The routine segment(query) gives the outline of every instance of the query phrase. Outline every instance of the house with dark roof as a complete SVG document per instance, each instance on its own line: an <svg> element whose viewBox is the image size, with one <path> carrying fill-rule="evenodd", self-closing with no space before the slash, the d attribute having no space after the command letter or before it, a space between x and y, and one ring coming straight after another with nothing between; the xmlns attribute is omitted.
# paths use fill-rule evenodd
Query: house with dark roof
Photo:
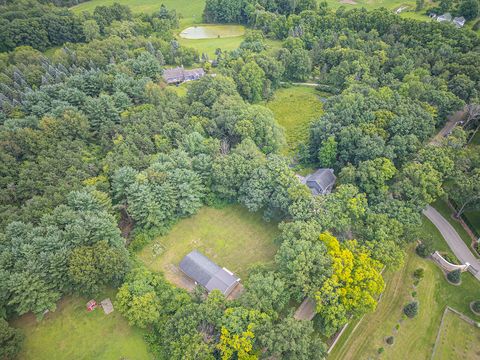
<svg viewBox="0 0 480 360"><path fill-rule="evenodd" d="M188 70L183 68L183 66L181 67L173 68L169 69L165 69L163 73L163 77L167 84L179 84L188 81L192 81L197 80L204 76L205 72L203 68L199 68Z"/></svg>
<svg viewBox="0 0 480 360"><path fill-rule="evenodd" d="M193 280L207 289L208 293L215 289L221 291L226 297L230 294L240 282L240 278L236 277L232 272L225 268L222 268L196 250L194 250L185 256L180 262L179 267L183 273Z"/></svg>
<svg viewBox="0 0 480 360"><path fill-rule="evenodd" d="M322 168L309 175L305 177L298 175L297 176L302 184L305 184L311 191L313 195L323 195L327 194L331 192L336 181L336 177L333 169L326 168Z"/></svg>

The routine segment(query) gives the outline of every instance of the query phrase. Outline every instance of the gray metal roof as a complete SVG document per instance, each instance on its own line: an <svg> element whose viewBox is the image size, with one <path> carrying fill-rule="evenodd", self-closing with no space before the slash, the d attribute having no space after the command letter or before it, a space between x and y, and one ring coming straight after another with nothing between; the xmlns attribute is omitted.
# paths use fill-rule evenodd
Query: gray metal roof
<svg viewBox="0 0 480 360"><path fill-rule="evenodd" d="M440 22L450 22L452 19L452 15L450 13L446 13L442 15L437 17L437 21Z"/></svg>
<svg viewBox="0 0 480 360"><path fill-rule="evenodd" d="M185 256L179 264L180 269L188 276L203 286L209 291L217 289L221 291L223 294L227 294L233 289L234 285L238 283L240 279L235 276L225 268L222 268L213 262L198 251L194 250Z"/></svg>
<svg viewBox="0 0 480 360"><path fill-rule="evenodd" d="M198 68L187 70L182 67L175 68L165 69L163 73L163 77L167 83L171 83L182 82L188 80L195 80L200 78L204 76L205 72L203 68Z"/></svg>
<svg viewBox="0 0 480 360"><path fill-rule="evenodd" d="M315 195L319 194L324 193L332 188L335 183L336 179L333 169L323 168L324 169L319 169L314 173L310 175L306 178L306 185L311 188Z"/></svg>
<svg viewBox="0 0 480 360"><path fill-rule="evenodd" d="M454 24L459 27L463 27L464 23L465 25L466 20L463 16L461 17L455 17L453 20Z"/></svg>
<svg viewBox="0 0 480 360"><path fill-rule="evenodd" d="M165 69L163 73L163 77L167 82L174 81L183 81L184 74L183 76L184 69L181 67L176 67L178 68Z"/></svg>

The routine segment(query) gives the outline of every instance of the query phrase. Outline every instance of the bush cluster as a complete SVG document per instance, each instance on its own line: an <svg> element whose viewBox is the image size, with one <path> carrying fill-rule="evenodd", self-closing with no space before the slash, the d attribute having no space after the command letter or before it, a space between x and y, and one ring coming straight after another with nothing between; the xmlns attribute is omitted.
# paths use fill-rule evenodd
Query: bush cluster
<svg viewBox="0 0 480 360"><path fill-rule="evenodd" d="M410 318L414 318L418 313L418 302L414 301L413 301L404 306L403 313L408 317Z"/></svg>
<svg viewBox="0 0 480 360"><path fill-rule="evenodd" d="M428 244L422 242L415 248L417 255L418 255L423 258L425 258L429 256L432 252L430 246L428 246Z"/></svg>
<svg viewBox="0 0 480 360"><path fill-rule="evenodd" d="M453 283L456 284L460 283L461 278L461 274L460 270L456 269L458 270L454 270L448 273L447 276L448 280Z"/></svg>
<svg viewBox="0 0 480 360"><path fill-rule="evenodd" d="M475 312L480 313L480 300L477 300L473 302L472 306L472 310Z"/></svg>
<svg viewBox="0 0 480 360"><path fill-rule="evenodd" d="M414 272L414 274L413 274L415 278L419 280L423 278L424 276L424 269L422 268L417 268Z"/></svg>

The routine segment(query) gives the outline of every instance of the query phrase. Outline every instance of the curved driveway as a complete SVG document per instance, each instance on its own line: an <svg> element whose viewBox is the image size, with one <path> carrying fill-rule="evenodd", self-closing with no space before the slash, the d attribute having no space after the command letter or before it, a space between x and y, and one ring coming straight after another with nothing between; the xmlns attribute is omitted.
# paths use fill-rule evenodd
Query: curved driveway
<svg viewBox="0 0 480 360"><path fill-rule="evenodd" d="M469 271L480 281L480 262L472 253L467 245L463 241L451 224L434 208L428 204L427 209L423 210L423 214L435 225L445 239L450 248L460 262L464 264L468 262L470 265Z"/></svg>

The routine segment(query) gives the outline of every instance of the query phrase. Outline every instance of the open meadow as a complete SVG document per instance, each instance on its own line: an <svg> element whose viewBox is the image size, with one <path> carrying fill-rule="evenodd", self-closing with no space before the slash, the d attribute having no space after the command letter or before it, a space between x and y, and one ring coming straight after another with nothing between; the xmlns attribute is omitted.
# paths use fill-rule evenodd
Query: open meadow
<svg viewBox="0 0 480 360"><path fill-rule="evenodd" d="M134 13L151 13L159 10L161 5L164 4L169 9L175 9L180 18L180 23L182 26L186 26L190 24L199 23L202 21L202 15L205 4L205 0L160 0L162 1L154 0L91 0L75 6L71 8L74 12L79 13L86 11L93 12L96 6L100 6L111 5L116 2L122 5L128 5Z"/></svg>
<svg viewBox="0 0 480 360"><path fill-rule="evenodd" d="M299 144L308 140L310 122L323 114L323 105L321 99L329 95L317 91L314 87L302 86L292 86L287 88L282 88L276 91L272 100L268 101L265 105L274 113L275 118L279 124L285 128L286 132L288 151L292 152L297 148Z"/></svg>
<svg viewBox="0 0 480 360"><path fill-rule="evenodd" d="M198 23L202 22L202 15L205 3L205 0L164 0L160 1L154 0L91 0L72 7L75 12L88 11L93 11L96 6L105 5L110 5L116 2L121 4L130 6L133 12L138 13L150 13L158 10L162 2L168 9L175 9L181 17L181 24L184 25ZM364 7L370 10L382 7L394 11L401 7L405 7L400 16L424 20L429 18L421 12L414 12L416 6L416 2L412 0L326 0L329 7L336 8L343 6L347 8L360 7ZM431 1L426 1L427 6Z"/></svg>
<svg viewBox="0 0 480 360"><path fill-rule="evenodd" d="M255 264L272 262L277 248L274 239L278 232L277 223L265 223L260 214L250 212L245 208L235 204L219 209L204 206L197 214L182 220L175 225L167 235L157 238L148 245L138 254L138 258L151 270L165 273L167 279L178 284L178 271L177 267L182 258L196 248L219 265L227 268L243 279L246 277L249 268Z"/></svg>
<svg viewBox="0 0 480 360"><path fill-rule="evenodd" d="M34 316L30 313L23 316L13 321L12 325L21 329L25 335L25 341L18 359L53 360L70 360L74 359L83 360L99 359L108 360L128 359L143 360L153 359L147 351L147 345L143 339L144 331L130 326L117 310L107 316L99 306L91 312L87 312L86 307L87 298L72 296L66 296L58 303L56 311L48 314L41 322L37 322ZM109 291L99 295L96 299L98 302L109 296L113 302L115 296L115 291Z"/></svg>

